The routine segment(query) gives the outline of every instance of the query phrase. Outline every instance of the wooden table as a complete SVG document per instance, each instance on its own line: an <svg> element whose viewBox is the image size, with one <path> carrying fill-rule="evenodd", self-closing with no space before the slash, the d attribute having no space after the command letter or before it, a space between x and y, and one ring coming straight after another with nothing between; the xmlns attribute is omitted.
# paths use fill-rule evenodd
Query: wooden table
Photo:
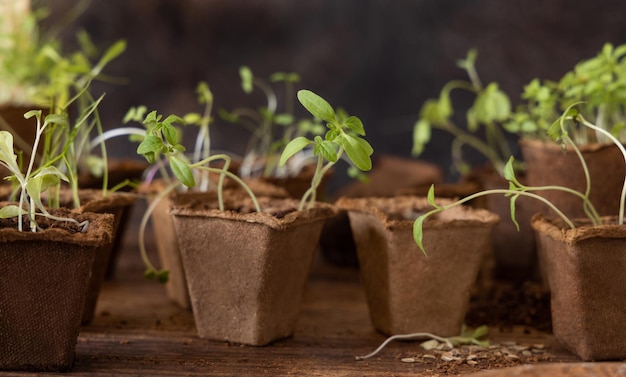
<svg viewBox="0 0 626 377"><path fill-rule="evenodd" d="M131 234L120 257L114 278L104 284L93 322L82 329L78 342L75 367L69 375L82 376L138 375L155 376L385 376L427 376L468 374L482 370L484 366L457 362L454 369L442 369L443 361L432 359L430 363L402 362L403 358L420 356L425 353L418 342L393 342L378 355L368 360L356 361L354 356L369 354L386 338L374 330L370 324L365 298L356 269L329 266L318 258L315 264L306 289L302 311L294 337L263 347L250 347L200 339L196 335L192 312L177 307L167 299L164 287L142 278L143 267L138 256L136 238ZM577 362L577 358L560 347L551 334L534 331L526 333L519 327L507 330L490 329L489 340L495 344L544 344L546 351L542 360L553 362ZM20 376L28 373L3 372L0 376Z"/></svg>

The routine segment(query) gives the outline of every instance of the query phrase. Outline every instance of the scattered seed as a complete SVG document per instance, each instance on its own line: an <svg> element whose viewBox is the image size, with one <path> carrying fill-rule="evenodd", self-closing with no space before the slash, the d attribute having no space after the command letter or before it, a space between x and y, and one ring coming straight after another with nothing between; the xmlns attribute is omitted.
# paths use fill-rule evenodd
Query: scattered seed
<svg viewBox="0 0 626 377"><path fill-rule="evenodd" d="M412 363L416 362L416 359L414 358L402 358L401 361L405 363Z"/></svg>
<svg viewBox="0 0 626 377"><path fill-rule="evenodd" d="M477 365L478 363L477 361L473 360L467 360L467 364L470 365Z"/></svg>
<svg viewBox="0 0 626 377"><path fill-rule="evenodd" d="M431 359L435 360L436 358L436 356L429 354L425 354L421 356L423 357L421 358L426 359Z"/></svg>

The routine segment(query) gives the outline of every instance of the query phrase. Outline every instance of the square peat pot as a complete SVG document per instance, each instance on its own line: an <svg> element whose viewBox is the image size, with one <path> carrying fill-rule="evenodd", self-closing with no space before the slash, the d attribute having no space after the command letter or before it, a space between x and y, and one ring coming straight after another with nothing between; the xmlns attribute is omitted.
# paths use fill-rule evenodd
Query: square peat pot
<svg viewBox="0 0 626 377"><path fill-rule="evenodd" d="M325 220L335 214L331 205L318 204L312 209L297 211L298 202L290 199L259 198L262 213L256 212L240 197L226 206L225 212L214 208L215 201L196 201L172 208L178 242L199 337L258 346L269 344L273 341L293 335L300 309L304 288L308 278L313 258Z"/></svg>
<svg viewBox="0 0 626 377"><path fill-rule="evenodd" d="M73 366L77 339L79 334L87 290L97 249L104 244L110 244L113 236L113 214L104 214L85 213L65 216L75 216L81 221L86 219L90 221L86 232L69 232L61 225L36 232L25 230L20 232L15 227L0 227L0 370L57 371L67 371Z"/></svg>
<svg viewBox="0 0 626 377"><path fill-rule="evenodd" d="M418 216L432 208L425 198L404 196L391 198L340 199L336 204L338 208L348 210L361 270L361 278L365 291L372 323L376 329L388 335L427 332L442 336L455 336L460 334L464 318L469 306L470 291L477 278L482 262L491 250L491 230L498 220L498 216L486 210L467 207L455 207L426 220L423 225L423 242L427 255L422 254L413 237L413 223Z"/></svg>
<svg viewBox="0 0 626 377"><path fill-rule="evenodd" d="M576 229L567 228L563 222L536 214L532 220L532 225L537 233L539 252L546 271L551 294L551 306L553 330L555 337L567 348L584 360L621 360L626 358L626 225L617 225L616 218L604 218L604 225L591 226L588 221L575 221Z"/></svg>

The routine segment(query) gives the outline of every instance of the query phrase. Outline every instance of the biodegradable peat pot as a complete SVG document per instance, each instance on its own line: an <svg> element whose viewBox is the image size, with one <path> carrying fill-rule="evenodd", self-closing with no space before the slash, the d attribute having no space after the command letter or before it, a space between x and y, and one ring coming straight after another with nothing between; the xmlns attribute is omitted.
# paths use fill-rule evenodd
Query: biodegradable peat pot
<svg viewBox="0 0 626 377"><path fill-rule="evenodd" d="M249 199L226 203L227 210L223 211L199 201L172 208L179 246L187 279L197 329L199 337L258 346L265 345L275 340L291 336L299 313L303 293L324 221L335 213L332 206L320 203L310 210L297 211L298 200L259 198L263 213L252 212Z"/></svg>
<svg viewBox="0 0 626 377"><path fill-rule="evenodd" d="M428 256L423 254L414 241L412 232L414 219L424 212L432 208L425 198L404 196L392 198L339 199L337 207L348 211L359 258L361 278L365 291L372 323L376 329L388 335L422 332L428 332L443 336L454 336L459 334L469 305L470 290L475 282L484 256L491 248L490 233L498 218L495 214L485 210L462 206L450 209L425 222L423 226L424 244ZM441 204L450 203L446 200L440 200Z"/></svg>
<svg viewBox="0 0 626 377"><path fill-rule="evenodd" d="M90 190L84 189L78 191L82 205L76 211L81 212L107 213L113 215L114 219L112 227L113 231L113 242L102 246L97 250L87 293L83 315L82 324L88 324L94 317L102 283L109 272L116 255L118 255L121 248L127 219L130 209L136 200L136 195L131 193L117 192L109 193L103 197L101 190Z"/></svg>
<svg viewBox="0 0 626 377"><path fill-rule="evenodd" d="M89 280L96 250L112 241L113 215L86 213L80 214L57 211L57 215L69 216L90 222L85 233L65 230L66 222L38 232L18 231L14 221L2 220L3 224L12 223L10 227L4 226L0 228L0 335L0 370L63 371L70 370L74 362L75 348L80 329L82 315ZM45 221L41 220L39 225L45 225Z"/></svg>
<svg viewBox="0 0 626 377"><path fill-rule="evenodd" d="M440 168L433 164L422 161L390 155L381 155L374 157L372 170L367 175L369 179L365 182L355 180L338 191L338 197L349 197L353 198L370 197L391 197L397 195L398 190L409 189L416 187L428 187L432 184L442 182L443 176ZM325 260L331 264L343 267L358 267L358 261L356 249L350 227L350 223L346 211L339 211L337 215L327 221L320 239L320 251Z"/></svg>
<svg viewBox="0 0 626 377"><path fill-rule="evenodd" d="M591 226L588 221L575 221L576 229L569 229L562 221L545 218L540 214L533 216L532 225L537 232L539 251L545 263L551 295L552 326L555 337L567 348L584 360L626 359L626 279L626 226L616 225L615 218L604 218L606 225Z"/></svg>
<svg viewBox="0 0 626 377"><path fill-rule="evenodd" d="M183 193L173 193L161 199L156 205L151 215L161 268L168 271L168 281L165 285L167 297L182 308L191 309L186 277L179 250L173 219L169 212L174 203L183 205L197 198L214 201L217 195L213 192L208 193L196 192L185 192ZM258 196L284 198L288 196L285 190L258 180L246 180L252 191ZM224 190L224 194L227 198L232 195L243 198L248 194L237 188L233 187ZM162 181L156 181L145 191L154 193L165 189Z"/></svg>
<svg viewBox="0 0 626 377"><path fill-rule="evenodd" d="M547 142L531 139L521 139L520 144L526 168L526 177L528 186L539 186L556 185L568 187L582 193L586 191L586 182L581 164L574 150L570 147L565 154L559 145L553 142ZM578 146L588 167L591 181L590 200L600 215L605 216L613 216L618 207L623 183L623 178L626 174L626 168L623 157L618 147L613 144L590 144ZM570 218L586 217L581 199L571 194L560 191L552 190L537 192L552 203ZM534 201L537 211L550 216L556 215L546 207Z"/></svg>

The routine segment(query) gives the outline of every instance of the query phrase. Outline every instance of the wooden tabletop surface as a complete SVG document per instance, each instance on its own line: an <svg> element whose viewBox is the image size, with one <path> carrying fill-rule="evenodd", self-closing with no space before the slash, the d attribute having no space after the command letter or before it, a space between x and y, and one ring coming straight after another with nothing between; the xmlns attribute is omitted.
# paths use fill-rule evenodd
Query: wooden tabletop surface
<svg viewBox="0 0 626 377"><path fill-rule="evenodd" d="M485 370L484 364L478 363L471 365L463 360L453 362L453 369L438 357L424 358L425 351L419 346L419 342L394 342L377 355L367 360L357 361L354 356L369 354L387 338L374 330L369 320L366 301L359 279L357 269L330 266L319 258L315 262L306 290L302 309L294 337L263 347L251 347L201 339L196 336L193 314L189 311L178 307L167 299L164 287L142 278L142 266L138 256L135 237L130 235L119 258L115 276L104 284L94 320L82 329L78 342L75 366L71 372L57 375L88 376L142 375L149 376L422 376L466 375ZM526 331L518 327L509 329L490 329L489 339L494 348L504 345L526 346L539 345L544 348L537 363L570 363L579 361L576 357L562 348L551 334L538 331ZM0 372L0 376L21 376L30 374L15 372ZM511 361L501 366L516 365L515 358L502 355L503 360Z"/></svg>

